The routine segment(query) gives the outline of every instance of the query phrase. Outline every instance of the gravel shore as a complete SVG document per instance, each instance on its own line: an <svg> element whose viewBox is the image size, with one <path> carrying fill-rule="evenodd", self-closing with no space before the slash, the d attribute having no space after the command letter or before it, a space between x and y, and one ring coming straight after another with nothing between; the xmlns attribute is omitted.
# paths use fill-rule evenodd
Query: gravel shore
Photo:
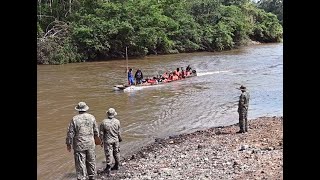
<svg viewBox="0 0 320 180"><path fill-rule="evenodd" d="M176 136L163 139L155 139L155 142L142 148L137 152L135 152L121 161L121 165L119 171L112 171L109 177L102 173L98 175L97 179L119 179L142 180L195 179L199 180L214 179L269 179L276 180L283 179L283 117L261 117L248 121L249 126L248 133L236 133L239 129L238 124L224 127L217 127L195 132L190 134L183 134Z"/></svg>

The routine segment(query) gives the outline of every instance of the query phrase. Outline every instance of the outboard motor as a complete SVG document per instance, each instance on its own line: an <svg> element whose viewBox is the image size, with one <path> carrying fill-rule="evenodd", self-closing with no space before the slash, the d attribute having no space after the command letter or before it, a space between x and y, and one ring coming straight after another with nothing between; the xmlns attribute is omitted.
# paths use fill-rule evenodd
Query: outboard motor
<svg viewBox="0 0 320 180"><path fill-rule="evenodd" d="M197 74L196 70L192 70L192 74L194 74L194 76L197 76Z"/></svg>

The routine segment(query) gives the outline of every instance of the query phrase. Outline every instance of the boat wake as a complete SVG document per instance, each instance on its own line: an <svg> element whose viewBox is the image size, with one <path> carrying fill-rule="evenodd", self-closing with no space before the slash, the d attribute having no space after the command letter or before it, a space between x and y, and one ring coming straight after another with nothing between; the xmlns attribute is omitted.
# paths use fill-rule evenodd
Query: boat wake
<svg viewBox="0 0 320 180"><path fill-rule="evenodd" d="M208 75L216 74L230 72L227 70L223 71L219 71L205 72L197 72L197 76L201 76Z"/></svg>
<svg viewBox="0 0 320 180"><path fill-rule="evenodd" d="M123 91L125 92L136 91L148 88L154 87L156 86L131 86L129 87L124 89Z"/></svg>
<svg viewBox="0 0 320 180"><path fill-rule="evenodd" d="M163 85L161 84L157 85L147 86L137 86L133 85L125 88L124 89L120 89L115 86L115 87L112 88L117 91L121 91L121 90L125 92L137 91L140 90L144 89L149 88L159 87Z"/></svg>

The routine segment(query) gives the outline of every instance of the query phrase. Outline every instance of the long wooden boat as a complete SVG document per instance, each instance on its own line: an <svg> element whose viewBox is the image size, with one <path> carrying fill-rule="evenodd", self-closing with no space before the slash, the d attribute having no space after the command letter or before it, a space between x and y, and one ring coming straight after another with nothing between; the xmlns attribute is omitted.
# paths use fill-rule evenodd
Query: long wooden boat
<svg viewBox="0 0 320 180"><path fill-rule="evenodd" d="M158 79L156 83L148 83L148 82L140 84L134 85L115 85L113 86L113 90L118 91L131 91L143 89L147 87L152 87L161 85L177 81L183 80L183 79L197 76L197 74L196 70L192 70L192 73L189 75L183 78L176 80L169 81L165 80L161 80L161 78Z"/></svg>

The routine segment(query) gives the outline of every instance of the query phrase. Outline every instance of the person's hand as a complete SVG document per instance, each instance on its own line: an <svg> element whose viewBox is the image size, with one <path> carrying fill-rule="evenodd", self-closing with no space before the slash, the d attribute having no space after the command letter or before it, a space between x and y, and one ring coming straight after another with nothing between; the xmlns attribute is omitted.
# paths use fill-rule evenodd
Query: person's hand
<svg viewBox="0 0 320 180"><path fill-rule="evenodd" d="M67 149L70 153L71 151L71 145L67 145Z"/></svg>

